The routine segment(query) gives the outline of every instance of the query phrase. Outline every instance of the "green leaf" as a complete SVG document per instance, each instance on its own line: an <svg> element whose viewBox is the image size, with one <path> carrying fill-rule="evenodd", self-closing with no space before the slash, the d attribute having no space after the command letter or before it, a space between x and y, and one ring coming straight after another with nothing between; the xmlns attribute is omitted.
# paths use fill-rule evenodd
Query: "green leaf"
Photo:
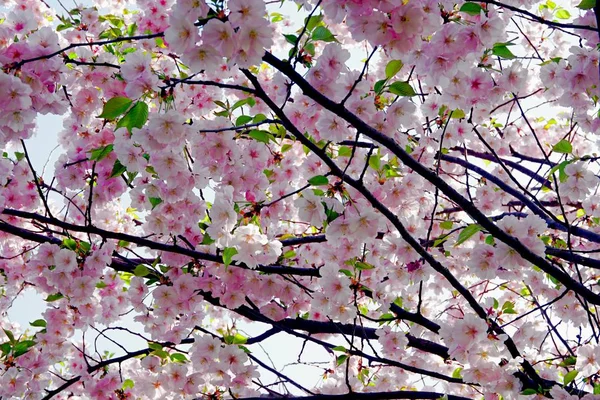
<svg viewBox="0 0 600 400"><path fill-rule="evenodd" d="M53 302L57 300L61 299L65 296L60 293L56 293L48 296L47 297L45 300L47 302Z"/></svg>
<svg viewBox="0 0 600 400"><path fill-rule="evenodd" d="M18 343L13 346L13 355L14 357L18 357L26 353L30 348L36 344L36 342L32 340L25 340Z"/></svg>
<svg viewBox="0 0 600 400"><path fill-rule="evenodd" d="M117 159L114 164L111 173L110 177L112 178L120 176L127 171L127 169L123 164L122 166L121 162Z"/></svg>
<svg viewBox="0 0 600 400"><path fill-rule="evenodd" d="M10 330L4 329L3 330L4 332L8 338L11 343L14 342L15 342L15 338L13 334Z"/></svg>
<svg viewBox="0 0 600 400"><path fill-rule="evenodd" d="M106 102L103 107L102 113L97 117L102 119L112 120L125 113L134 101L126 97L118 96L111 99Z"/></svg>
<svg viewBox="0 0 600 400"><path fill-rule="evenodd" d="M562 367L566 367L576 365L576 362L577 358L573 356L567 356L559 365Z"/></svg>
<svg viewBox="0 0 600 400"><path fill-rule="evenodd" d="M578 374L578 371L576 370L571 370L573 371L569 371L564 377L564 385L567 385L571 383L575 378Z"/></svg>
<svg viewBox="0 0 600 400"><path fill-rule="evenodd" d="M230 344L239 345L247 343L247 338L239 333L235 333L234 335L229 335L224 337L224 340L226 344Z"/></svg>
<svg viewBox="0 0 600 400"><path fill-rule="evenodd" d="M41 327L45 328L46 326L46 321L43 319L38 319L30 323L30 325L34 327Z"/></svg>
<svg viewBox="0 0 600 400"><path fill-rule="evenodd" d="M594 8L596 4L596 0L582 0L577 7L578 8L583 10L587 10L592 9Z"/></svg>
<svg viewBox="0 0 600 400"><path fill-rule="evenodd" d="M249 134L250 137L260 142L267 144L268 144L270 140L275 142L275 139L272 134L266 131L260 130L251 130Z"/></svg>
<svg viewBox="0 0 600 400"><path fill-rule="evenodd" d="M314 30L312 34L312 39L316 41L320 41L331 42L336 41L335 37L329 30L329 29L323 26L319 26L314 29Z"/></svg>
<svg viewBox="0 0 600 400"><path fill-rule="evenodd" d="M367 270L374 269L375 267L374 265L360 261L359 261L355 263L355 268L359 270Z"/></svg>
<svg viewBox="0 0 600 400"><path fill-rule="evenodd" d="M368 164L369 166L376 171L379 171L380 169L380 156L378 155L372 155L369 157Z"/></svg>
<svg viewBox="0 0 600 400"><path fill-rule="evenodd" d="M456 379L462 379L462 370L464 369L459 367L455 369L452 374L452 377Z"/></svg>
<svg viewBox="0 0 600 400"><path fill-rule="evenodd" d="M296 252L293 250L289 250L282 254L282 257L285 259L290 259L295 257L296 256Z"/></svg>
<svg viewBox="0 0 600 400"><path fill-rule="evenodd" d="M297 42L298 38L296 35L290 34L284 34L284 36L287 42L293 45L295 45Z"/></svg>
<svg viewBox="0 0 600 400"><path fill-rule="evenodd" d="M388 89L390 92L399 96L408 96L408 97L416 95L416 93L412 87L408 82L400 81L396 81L389 86Z"/></svg>
<svg viewBox="0 0 600 400"><path fill-rule="evenodd" d="M450 117L456 119L461 119L466 117L466 116L465 112L461 109L456 109L452 111Z"/></svg>
<svg viewBox="0 0 600 400"><path fill-rule="evenodd" d="M137 30L137 25L135 22L133 23L127 27L127 35L130 36L134 36Z"/></svg>
<svg viewBox="0 0 600 400"><path fill-rule="evenodd" d="M571 15L570 14L567 10L564 9L560 9L556 11L556 14L555 14L557 18L567 20L565 19L570 19Z"/></svg>
<svg viewBox="0 0 600 400"><path fill-rule="evenodd" d="M15 157L17 161L21 161L25 156L25 154L21 152L15 152Z"/></svg>
<svg viewBox="0 0 600 400"><path fill-rule="evenodd" d="M483 9L480 4L472 2L465 2L461 7L459 11L464 12L470 15L474 16L478 16Z"/></svg>
<svg viewBox="0 0 600 400"><path fill-rule="evenodd" d="M516 57L509 49L505 43L496 43L493 48L492 50L492 54L499 57L506 59L513 59Z"/></svg>
<svg viewBox="0 0 600 400"><path fill-rule="evenodd" d="M161 203L163 202L161 198L155 197L150 197L149 200L152 206L152 210L153 209Z"/></svg>
<svg viewBox="0 0 600 400"><path fill-rule="evenodd" d="M552 150L558 153L569 154L573 151L572 145L568 140L564 139L563 139L553 146Z"/></svg>
<svg viewBox="0 0 600 400"><path fill-rule="evenodd" d="M523 390L521 393L521 395L535 395L539 393L535 390L536 389L531 388L530 388Z"/></svg>
<svg viewBox="0 0 600 400"><path fill-rule="evenodd" d="M127 389L132 389L135 385L133 380L129 379L125 379L123 382L122 387L122 389L126 390Z"/></svg>
<svg viewBox="0 0 600 400"><path fill-rule="evenodd" d="M385 70L386 78L386 79L390 79L396 75L402 68L404 63L400 60L391 60L386 66Z"/></svg>
<svg viewBox="0 0 600 400"><path fill-rule="evenodd" d="M346 146L341 146L338 150L338 156L345 157L350 157L352 153L352 149L350 147Z"/></svg>
<svg viewBox="0 0 600 400"><path fill-rule="evenodd" d="M144 265L142 264L140 264L136 266L133 271L133 274L138 277L142 277L146 276L150 274L150 270Z"/></svg>
<svg viewBox="0 0 600 400"><path fill-rule="evenodd" d="M305 18L304 23L308 32L312 32L315 27L322 21L323 17L323 15L314 15L309 18Z"/></svg>
<svg viewBox="0 0 600 400"><path fill-rule="evenodd" d="M384 86L387 81L387 79L383 79L376 82L374 86L374 92L378 94L381 93L382 90Z"/></svg>
<svg viewBox="0 0 600 400"><path fill-rule="evenodd" d="M336 346L331 349L331 350L335 351L344 352L344 353L348 350L343 346Z"/></svg>
<svg viewBox="0 0 600 400"><path fill-rule="evenodd" d="M171 361L180 363L184 363L188 361L187 357L183 354L181 353L171 353L170 356Z"/></svg>
<svg viewBox="0 0 600 400"><path fill-rule="evenodd" d="M441 229L448 230L452 229L453 225L453 221L444 221L439 224L439 225Z"/></svg>
<svg viewBox="0 0 600 400"><path fill-rule="evenodd" d="M336 365L339 366L343 364L348 358L348 355L344 354L343 354L336 357Z"/></svg>
<svg viewBox="0 0 600 400"><path fill-rule="evenodd" d="M253 117L246 115L242 115L237 118L235 124L237 126L245 125L252 121Z"/></svg>
<svg viewBox="0 0 600 400"><path fill-rule="evenodd" d="M308 181L309 183L314 186L328 185L329 183L328 178L322 175L318 175L308 179Z"/></svg>
<svg viewBox="0 0 600 400"><path fill-rule="evenodd" d="M117 129L123 127L127 128L128 132L131 133L133 128L142 128L146 122L148 118L148 106L146 103L138 101L125 115L125 116L118 121L117 125Z"/></svg>
<svg viewBox="0 0 600 400"><path fill-rule="evenodd" d="M350 270L346 269L340 269L339 272L349 277L352 277L353 275L353 274Z"/></svg>
<svg viewBox="0 0 600 400"><path fill-rule="evenodd" d="M11 346L9 342L5 342L5 343L0 344L0 351L4 354L2 355L6 355L10 353L12 347Z"/></svg>
<svg viewBox="0 0 600 400"><path fill-rule="evenodd" d="M234 111L234 110L243 106L244 105L249 104L252 99L253 102L253 99L249 97L248 98L242 99L238 101L231 107L230 111Z"/></svg>
<svg viewBox="0 0 600 400"><path fill-rule="evenodd" d="M109 145L90 150L91 155L90 155L89 159L92 161L100 161L108 156L113 150L114 145L113 144L109 144Z"/></svg>
<svg viewBox="0 0 600 400"><path fill-rule="evenodd" d="M232 261L232 257L238 253L237 249L233 247L228 247L224 249L223 254L223 261L226 267L230 265Z"/></svg>
<svg viewBox="0 0 600 400"><path fill-rule="evenodd" d="M495 244L495 240L493 236L492 235L488 235L485 239L485 243L493 246Z"/></svg>
<svg viewBox="0 0 600 400"><path fill-rule="evenodd" d="M148 342L148 348L150 348L152 350L160 350L162 349L162 345L158 344L160 343L152 342Z"/></svg>
<svg viewBox="0 0 600 400"><path fill-rule="evenodd" d="M477 224L470 224L462 230L454 246L456 247L457 246L463 243L481 230L481 226Z"/></svg>
<svg viewBox="0 0 600 400"><path fill-rule="evenodd" d="M493 307L494 309L498 309L499 305L499 303L497 299L495 297L493 300Z"/></svg>
<svg viewBox="0 0 600 400"><path fill-rule="evenodd" d="M73 239L69 238L65 238L62 242L62 246L73 251L76 251L77 249L77 241Z"/></svg>
<svg viewBox="0 0 600 400"><path fill-rule="evenodd" d="M448 240L450 236L449 234L446 234L442 235L435 240L434 239L433 247L437 247L439 246Z"/></svg>

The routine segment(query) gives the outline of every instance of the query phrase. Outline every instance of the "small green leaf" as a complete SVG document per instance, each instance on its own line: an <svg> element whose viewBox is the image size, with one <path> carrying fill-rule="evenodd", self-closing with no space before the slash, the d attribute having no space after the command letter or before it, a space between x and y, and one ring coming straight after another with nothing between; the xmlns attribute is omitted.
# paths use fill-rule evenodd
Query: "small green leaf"
<svg viewBox="0 0 600 400"><path fill-rule="evenodd" d="M180 363L184 363L188 361L187 357L183 354L181 353L171 353L170 356L171 361Z"/></svg>
<svg viewBox="0 0 600 400"><path fill-rule="evenodd" d="M56 293L48 296L47 297L45 300L47 302L53 302L57 300L61 299L65 296L60 293Z"/></svg>
<svg viewBox="0 0 600 400"><path fill-rule="evenodd" d="M369 155L368 165L373 169L376 171L379 171L380 169L380 156L378 155L371 155L370 157Z"/></svg>
<svg viewBox="0 0 600 400"><path fill-rule="evenodd" d="M298 38L296 35L290 34L284 34L284 36L287 42L293 45L295 45L297 42Z"/></svg>
<svg viewBox="0 0 600 400"><path fill-rule="evenodd" d="M408 97L416 95L416 93L412 87L408 82L400 81L396 81L389 86L388 89L390 92L399 96L408 96Z"/></svg>
<svg viewBox="0 0 600 400"><path fill-rule="evenodd" d="M62 242L62 246L73 251L76 251L77 249L77 241L73 239L69 238L65 238Z"/></svg>
<svg viewBox="0 0 600 400"><path fill-rule="evenodd" d="M223 261L226 267L230 265L232 261L232 257L238 253L237 249L233 247L228 247L223 250Z"/></svg>
<svg viewBox="0 0 600 400"><path fill-rule="evenodd" d="M480 4L472 2L465 2L461 7L459 11L464 12L468 14L474 16L476 16L481 15L480 14L483 9Z"/></svg>
<svg viewBox="0 0 600 400"><path fill-rule="evenodd" d="M355 268L359 270L367 270L374 269L375 267L374 265L367 263L359 261L355 263Z"/></svg>
<svg viewBox="0 0 600 400"><path fill-rule="evenodd" d="M123 382L122 387L122 389L127 390L125 389L130 389L134 388L135 385L133 380L129 379L125 379Z"/></svg>
<svg viewBox="0 0 600 400"><path fill-rule="evenodd" d="M576 370L571 370L573 371L569 371L564 377L564 385L569 385L575 378L578 374L578 371Z"/></svg>
<svg viewBox="0 0 600 400"><path fill-rule="evenodd" d="M13 334L10 330L4 329L3 330L4 332L8 338L11 343L14 342L15 342L15 338Z"/></svg>
<svg viewBox="0 0 600 400"><path fill-rule="evenodd" d="M252 121L253 117L246 115L242 115L237 118L235 124L237 126L245 125Z"/></svg>
<svg viewBox="0 0 600 400"><path fill-rule="evenodd" d="M120 176L127 171L127 169L123 164L122 166L121 162L117 159L114 164L111 173L110 177L112 178Z"/></svg>
<svg viewBox="0 0 600 400"><path fill-rule="evenodd" d="M492 235L488 235L485 239L485 243L493 246L495 244L495 240L493 236Z"/></svg>
<svg viewBox="0 0 600 400"><path fill-rule="evenodd" d="M353 274L350 270L346 269L340 269L339 272L349 277L352 277L353 275Z"/></svg>
<svg viewBox="0 0 600 400"><path fill-rule="evenodd" d="M556 11L556 14L555 14L557 18L567 20L565 19L570 19L571 15L570 14L567 10L564 9L560 9Z"/></svg>
<svg viewBox="0 0 600 400"><path fill-rule="evenodd" d="M494 309L498 309L499 305L499 303L497 299L495 297L493 300L493 307Z"/></svg>
<svg viewBox="0 0 600 400"><path fill-rule="evenodd" d="M462 379L462 370L464 369L459 367L455 369L452 374L452 377L456 379Z"/></svg>
<svg viewBox="0 0 600 400"><path fill-rule="evenodd" d="M97 117L102 119L112 120L125 113L129 108L134 101L126 97L117 96L111 99L106 102L103 107L102 113Z"/></svg>
<svg viewBox="0 0 600 400"><path fill-rule="evenodd" d="M341 146L338 150L338 156L345 157L350 157L352 153L352 149L350 147L346 146Z"/></svg>
<svg viewBox="0 0 600 400"><path fill-rule="evenodd" d="M137 25L135 22L133 23L127 27L127 35L130 36L134 36L137 30Z"/></svg>
<svg viewBox="0 0 600 400"><path fill-rule="evenodd" d="M456 247L457 246L463 243L481 230L481 226L477 224L470 224L462 230L454 246Z"/></svg>
<svg viewBox="0 0 600 400"><path fill-rule="evenodd" d="M133 274L138 277L142 277L146 276L150 274L150 270L144 265L142 264L138 264L133 271Z"/></svg>
<svg viewBox="0 0 600 400"><path fill-rule="evenodd" d="M385 70L386 78L386 79L390 79L396 75L402 68L404 63L400 60L391 60L386 66Z"/></svg>
<svg viewBox="0 0 600 400"><path fill-rule="evenodd" d="M465 112L461 109L456 109L452 111L450 117L456 119L461 119L466 117L466 116Z"/></svg>
<svg viewBox="0 0 600 400"><path fill-rule="evenodd" d="M249 134L250 137L260 142L267 144L271 141L275 142L275 139L272 134L266 131L260 130L251 130Z"/></svg>
<svg viewBox="0 0 600 400"><path fill-rule="evenodd" d="M149 200L152 206L152 210L153 209L161 203L164 201L160 198L156 197L150 197Z"/></svg>
<svg viewBox="0 0 600 400"><path fill-rule="evenodd" d="M0 344L0 351L1 351L3 355L5 355L9 354L12 348L9 342L5 342L5 343Z"/></svg>
<svg viewBox="0 0 600 400"><path fill-rule="evenodd" d="M21 152L16 152L14 153L17 161L21 161L25 156L25 154Z"/></svg>
<svg viewBox="0 0 600 400"><path fill-rule="evenodd" d="M158 343L154 342L148 342L148 348L150 348L152 350L160 350L162 349L162 345Z"/></svg>
<svg viewBox="0 0 600 400"><path fill-rule="evenodd" d="M36 342L32 340L23 340L13 346L13 355L14 357L18 357L26 353L30 348L36 344Z"/></svg>
<svg viewBox="0 0 600 400"><path fill-rule="evenodd" d="M324 16L320 14L318 15L314 15L309 18L305 18L304 23L308 32L312 32L315 27L322 21L323 17Z"/></svg>
<svg viewBox="0 0 600 400"><path fill-rule="evenodd" d="M560 153L567 154L571 153L573 149L572 144L568 141L569 140L563 139L553 146L552 150L555 152Z"/></svg>
<svg viewBox="0 0 600 400"><path fill-rule="evenodd" d="M344 354L343 354L336 357L336 365L339 366L343 364L348 358L348 355Z"/></svg>
<svg viewBox="0 0 600 400"><path fill-rule="evenodd" d="M344 346L338 346L334 347L330 350L336 351L343 352L345 353L347 350Z"/></svg>
<svg viewBox="0 0 600 400"><path fill-rule="evenodd" d="M530 388L523 390L521 393L521 395L525 395L526 396L531 395L535 395L539 393L534 389L532 388Z"/></svg>
<svg viewBox="0 0 600 400"><path fill-rule="evenodd" d="M146 103L138 101L125 115L125 116L118 121L117 125L117 129L123 127L127 128L128 132L131 133L133 128L142 128L146 122L148 118L148 106Z"/></svg>
<svg viewBox="0 0 600 400"><path fill-rule="evenodd" d="M499 57L506 59L513 59L516 57L509 49L505 43L496 43L493 48L492 50L492 54Z"/></svg>
<svg viewBox="0 0 600 400"><path fill-rule="evenodd" d="M312 39L316 41L318 41L331 42L336 41L335 37L329 30L329 29L323 26L319 26L314 29L314 30L312 34Z"/></svg>
<svg viewBox="0 0 600 400"><path fill-rule="evenodd" d="M439 224L439 225L441 229L448 230L452 229L453 225L453 221L444 221Z"/></svg>
<svg viewBox="0 0 600 400"><path fill-rule="evenodd" d="M559 365L562 367L564 367L576 365L576 362L577 358L573 356L567 356Z"/></svg>
<svg viewBox="0 0 600 400"><path fill-rule="evenodd" d="M328 185L329 183L328 178L322 175L318 175L309 179L308 181L311 185L315 186Z"/></svg>
<svg viewBox="0 0 600 400"><path fill-rule="evenodd" d="M92 161L100 161L108 156L113 150L113 144L109 144L109 145L97 148L90 151L91 154L89 158Z"/></svg>
<svg viewBox="0 0 600 400"><path fill-rule="evenodd" d="M594 9L592 8L594 8L596 4L596 0L582 0L577 6L577 8L584 10Z"/></svg>
<svg viewBox="0 0 600 400"><path fill-rule="evenodd" d="M41 327L45 328L46 326L46 321L43 319L38 319L30 323L30 325L34 327Z"/></svg>
<svg viewBox="0 0 600 400"><path fill-rule="evenodd" d="M229 335L224 337L224 340L226 344L230 344L239 345L247 343L247 338L239 333L235 333L234 335Z"/></svg>
<svg viewBox="0 0 600 400"><path fill-rule="evenodd" d="M384 80L380 80L375 83L374 88L375 93L380 94L384 86L387 81L386 79L382 79Z"/></svg>

